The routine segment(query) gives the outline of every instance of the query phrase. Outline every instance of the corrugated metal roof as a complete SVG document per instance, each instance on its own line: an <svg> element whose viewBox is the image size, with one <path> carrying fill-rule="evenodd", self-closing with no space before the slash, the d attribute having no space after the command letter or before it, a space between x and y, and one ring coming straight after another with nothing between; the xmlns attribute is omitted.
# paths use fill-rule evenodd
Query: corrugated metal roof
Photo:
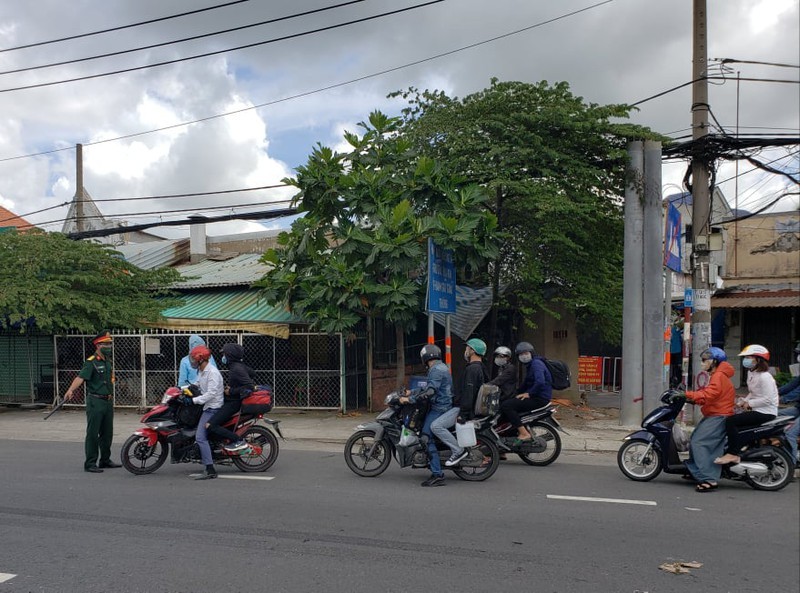
<svg viewBox="0 0 800 593"><path fill-rule="evenodd" d="M268 266L260 262L261 254L243 254L224 261L216 261L212 259L207 259L199 263L180 266L176 268L182 276L188 278L195 277L177 285L176 288L183 289L190 289L235 286L248 286L262 277L268 271Z"/></svg>
<svg viewBox="0 0 800 593"><path fill-rule="evenodd" d="M456 285L456 313L451 316L451 331L463 340L467 340L491 308L492 300L492 287L474 288ZM441 325L445 326L445 313L434 313L434 320Z"/></svg>
<svg viewBox="0 0 800 593"><path fill-rule="evenodd" d="M711 308L764 308L787 307L800 307L800 291L794 290L784 290L782 291L767 291L755 293L751 292L735 292L712 297L711 302Z"/></svg>
<svg viewBox="0 0 800 593"><path fill-rule="evenodd" d="M259 298L259 293L254 290L222 290L186 293L180 296L184 301L183 306L170 308L162 311L162 315L167 318L256 322L289 323L303 323L303 321L280 307L272 307Z"/></svg>
<svg viewBox="0 0 800 593"><path fill-rule="evenodd" d="M187 259L189 255L189 238L182 239L130 244L113 247L122 254L126 261L142 269L155 269L170 266Z"/></svg>

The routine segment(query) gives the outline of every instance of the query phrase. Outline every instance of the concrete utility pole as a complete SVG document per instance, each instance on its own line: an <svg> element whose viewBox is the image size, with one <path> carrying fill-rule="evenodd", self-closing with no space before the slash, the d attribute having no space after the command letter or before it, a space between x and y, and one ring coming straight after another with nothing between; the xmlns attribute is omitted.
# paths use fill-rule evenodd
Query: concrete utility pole
<svg viewBox="0 0 800 593"><path fill-rule="evenodd" d="M82 232L86 230L85 223L84 202L85 196L83 178L82 151L82 144L76 144L76 189L75 200L76 206L75 210L76 222L76 228L78 232Z"/></svg>
<svg viewBox="0 0 800 593"><path fill-rule="evenodd" d="M693 247L692 260L692 282L694 306L691 325L692 335L692 348L693 390L705 385L706 377L698 377L700 370L700 354L710 346L711 336L709 246L710 232L711 204L709 188L709 165L703 141L708 132L707 30L706 0L693 0L693 51L692 122L694 150L691 165L692 199L692 243Z"/></svg>

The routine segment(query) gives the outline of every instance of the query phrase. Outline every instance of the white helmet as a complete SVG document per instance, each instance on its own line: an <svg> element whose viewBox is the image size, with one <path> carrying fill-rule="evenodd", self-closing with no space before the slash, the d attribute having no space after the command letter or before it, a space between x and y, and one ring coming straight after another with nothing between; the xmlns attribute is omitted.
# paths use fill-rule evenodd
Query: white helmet
<svg viewBox="0 0 800 593"><path fill-rule="evenodd" d="M770 358L770 354L768 350L764 347L760 345L756 344L752 344L747 346L740 352L738 356L743 357L750 356L754 356L762 358L768 362Z"/></svg>

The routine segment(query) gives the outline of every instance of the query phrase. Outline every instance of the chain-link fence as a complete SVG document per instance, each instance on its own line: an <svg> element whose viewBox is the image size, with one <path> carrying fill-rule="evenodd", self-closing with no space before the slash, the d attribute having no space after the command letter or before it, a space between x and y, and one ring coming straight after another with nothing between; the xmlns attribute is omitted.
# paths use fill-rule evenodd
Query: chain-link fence
<svg viewBox="0 0 800 593"><path fill-rule="evenodd" d="M221 348L226 343L239 343L245 348L245 361L254 371L256 382L272 386L277 407L344 409L358 407L366 404L366 384L365 337L356 337L346 349L341 336L293 331L286 340L260 334L240 333L199 333L212 351L225 380L228 372L221 363ZM114 333L113 369L115 378L114 401L117 407L148 408L158 402L166 389L177 384L180 360L188 354L190 334L160 331L151 333ZM84 362L94 351L90 336L82 335L55 335L55 393L63 394L80 370ZM353 396L343 397L346 386L354 391ZM83 403L81 388L76 403Z"/></svg>

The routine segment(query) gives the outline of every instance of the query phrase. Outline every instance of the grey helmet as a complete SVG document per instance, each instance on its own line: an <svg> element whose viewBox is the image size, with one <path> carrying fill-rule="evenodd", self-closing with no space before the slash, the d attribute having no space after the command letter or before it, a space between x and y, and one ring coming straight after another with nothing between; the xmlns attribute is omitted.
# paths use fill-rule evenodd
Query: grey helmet
<svg viewBox="0 0 800 593"><path fill-rule="evenodd" d="M533 345L528 342L521 342L516 345L515 352L517 356L525 352L528 352L534 355L535 351Z"/></svg>
<svg viewBox="0 0 800 593"><path fill-rule="evenodd" d="M512 357L512 353L510 349L507 347L503 346L499 346L494 350L494 354L497 356L501 356L506 357L510 359Z"/></svg>
<svg viewBox="0 0 800 593"><path fill-rule="evenodd" d="M441 349L434 344L427 344L420 350L420 355L422 363L427 365L427 362L431 360L441 360L442 356Z"/></svg>

